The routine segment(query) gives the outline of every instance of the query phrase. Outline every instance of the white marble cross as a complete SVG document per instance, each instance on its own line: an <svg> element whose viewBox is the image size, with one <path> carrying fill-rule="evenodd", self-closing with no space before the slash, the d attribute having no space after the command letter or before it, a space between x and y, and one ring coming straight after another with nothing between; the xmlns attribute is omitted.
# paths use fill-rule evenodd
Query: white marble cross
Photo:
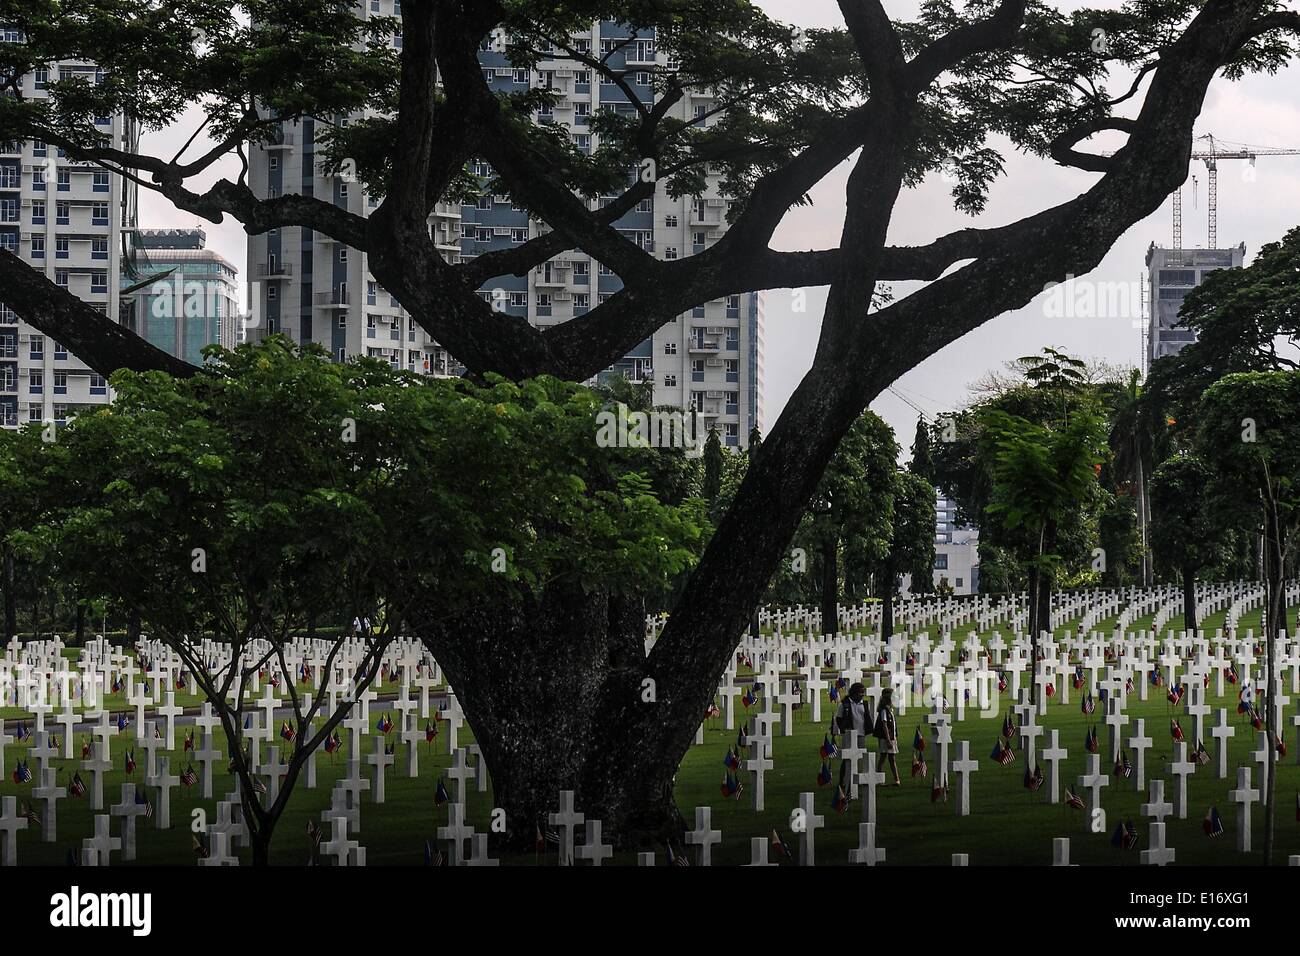
<svg viewBox="0 0 1300 956"><path fill-rule="evenodd" d="M685 833L685 840L687 844L697 846L696 865L701 866L711 866L711 850L714 845L721 844L721 831L711 829L711 816L712 808L708 806L696 806L695 811L695 828Z"/></svg>
<svg viewBox="0 0 1300 956"><path fill-rule="evenodd" d="M815 831L823 827L825 822L824 816L816 814L814 796L813 792L804 792L799 795L798 814L801 825L797 832L798 840L798 862L800 866L815 866Z"/></svg>
<svg viewBox="0 0 1300 956"><path fill-rule="evenodd" d="M1176 779L1173 796L1174 814L1179 819L1186 819L1188 806L1187 791L1187 777L1196 770L1196 763L1188 759L1188 742L1184 740L1174 743L1175 759L1169 763L1168 770Z"/></svg>
<svg viewBox="0 0 1300 956"><path fill-rule="evenodd" d="M95 741L94 748L97 753L95 757L81 762L81 769L87 772L91 779L90 792L90 805L92 809L98 811L104 809L104 788L105 776L113 770L113 764L109 757L109 748L107 740L102 740Z"/></svg>
<svg viewBox="0 0 1300 956"><path fill-rule="evenodd" d="M1058 729L1052 729L1048 734L1048 745L1042 752L1042 758L1047 764L1046 782L1049 800L1052 805L1060 802L1060 764L1068 757L1068 750L1059 745L1059 733Z"/></svg>
<svg viewBox="0 0 1300 956"><path fill-rule="evenodd" d="M137 820L148 812L147 806L137 801L135 784L126 782L121 789L121 802L110 807L109 812L113 816L122 818L121 829L121 842L122 860L127 863L136 859L136 830Z"/></svg>
<svg viewBox="0 0 1300 956"><path fill-rule="evenodd" d="M1152 822L1149 826L1149 848L1140 851L1140 864L1162 866L1175 862L1176 851L1166 845L1166 824L1162 822Z"/></svg>
<svg viewBox="0 0 1300 956"><path fill-rule="evenodd" d="M1100 790L1110 784L1109 776L1101 773L1100 762L1101 758L1099 754L1087 754L1085 758L1086 762L1087 773L1078 777L1078 783L1081 788L1089 790L1089 795L1087 808L1088 812L1085 822L1098 818L1098 811L1101 807Z"/></svg>
<svg viewBox="0 0 1300 956"><path fill-rule="evenodd" d="M875 846L876 836L876 823L859 823L859 844L857 848L849 851L849 863L871 866L885 862L887 850Z"/></svg>
<svg viewBox="0 0 1300 956"><path fill-rule="evenodd" d="M374 776L374 781L371 789L373 801L377 804L383 804L385 800L386 769L395 762L395 755L386 753L385 738L384 734L375 734L375 750L364 759L371 766Z"/></svg>
<svg viewBox="0 0 1300 956"><path fill-rule="evenodd" d="M1216 739L1216 760L1217 778L1222 779L1228 778L1228 765L1229 755L1228 740L1235 735L1236 729L1230 725L1227 710L1221 707L1218 711L1218 718L1216 726L1209 733Z"/></svg>
<svg viewBox="0 0 1300 956"><path fill-rule="evenodd" d="M109 866L111 862L111 853L120 851L122 847L122 839L111 836L111 817L106 814L95 814L94 819L94 832L91 838L84 839L82 843L83 861L85 861L87 851L94 854L96 861L93 865L102 866Z"/></svg>
<svg viewBox="0 0 1300 956"><path fill-rule="evenodd" d="M167 704L156 708L156 713L165 720L164 738L166 749L170 751L174 748L174 742L176 718L183 713L183 708L175 704L175 692L170 689L167 693Z"/></svg>
<svg viewBox="0 0 1300 956"><path fill-rule="evenodd" d="M612 858L613 854L613 847L603 842L602 835L602 821L595 819L587 819L585 823L585 831L583 844L575 848L574 854L576 859L587 860L594 866L600 867L604 860Z"/></svg>
<svg viewBox="0 0 1300 956"><path fill-rule="evenodd" d="M1246 853L1251 851L1252 843L1252 805L1260 800L1260 790L1251 787L1251 769L1247 767L1239 767L1237 773L1237 789L1229 792L1228 798L1237 805L1236 834L1238 852Z"/></svg>
<svg viewBox="0 0 1300 956"><path fill-rule="evenodd" d="M885 782L886 778L883 772L875 768L872 762L868 760L864 768L857 776L862 808L862 822L875 824L876 820L876 788Z"/></svg>
<svg viewBox="0 0 1300 956"><path fill-rule="evenodd" d="M146 785L158 788L159 792L158 802L153 817L156 829L170 829L170 798L171 790L180 783L179 777L169 773L169 757L164 755L158 759L158 773L145 778Z"/></svg>
<svg viewBox="0 0 1300 956"><path fill-rule="evenodd" d="M1134 755L1132 779L1134 790L1141 793L1145 788L1145 752L1153 746L1154 740L1144 733L1144 719L1138 718L1134 720L1135 733L1129 737L1128 744Z"/></svg>
<svg viewBox="0 0 1300 956"><path fill-rule="evenodd" d="M17 798L13 796L0 797L0 866L13 867L17 866L17 831L27 829L29 819L17 812Z"/></svg>
<svg viewBox="0 0 1300 956"><path fill-rule="evenodd" d="M463 804L467 798L467 781L476 774L474 768L469 765L467 752L465 748L458 748L455 752L452 763L446 772L447 777L451 779L453 786L453 800Z"/></svg>
<svg viewBox="0 0 1300 956"><path fill-rule="evenodd" d="M571 790L562 790L559 794L559 811L550 813L548 817L549 824L558 827L560 839L559 849L560 865L565 866L572 865L575 836L575 828L584 822L585 814L576 811L574 806L575 792Z"/></svg>
<svg viewBox="0 0 1300 956"><path fill-rule="evenodd" d="M968 816L970 812L970 776L979 769L978 761L970 758L969 752L970 744L968 740L957 741L957 757L952 764L952 769L958 778L955 799L957 816Z"/></svg>
<svg viewBox="0 0 1300 956"><path fill-rule="evenodd" d="M449 850L448 861L450 866L457 866L464 865L466 860L464 853L464 841L472 836L474 832L473 828L467 825L464 818L465 805L451 802L448 806L448 822L446 826L437 828L436 834L438 839L449 841Z"/></svg>

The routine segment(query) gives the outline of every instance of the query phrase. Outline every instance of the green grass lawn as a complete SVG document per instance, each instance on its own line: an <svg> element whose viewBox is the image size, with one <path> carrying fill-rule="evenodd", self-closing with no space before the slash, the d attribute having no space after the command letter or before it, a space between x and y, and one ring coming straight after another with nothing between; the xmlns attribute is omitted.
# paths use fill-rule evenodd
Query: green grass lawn
<svg viewBox="0 0 1300 956"><path fill-rule="evenodd" d="M1141 833L1139 849L1147 845L1147 825L1138 808L1147 796L1113 775L1107 729L1099 714L1087 719L1080 711L1078 692L1072 691L1069 705L1052 699L1043 726L1057 730L1070 755L1062 765L1063 784L1073 785L1084 768L1086 729L1095 721L1102 743L1102 771L1113 776L1101 799L1108 818L1105 834L1090 833L1083 812L1047 803L1045 793L1030 794L1023 786L1024 759L1002 768L988 756L1000 729L1000 719L984 719L973 712L954 726L954 740L970 740L971 755L981 763L971 782L972 815L958 819L954 801L931 803L931 780L911 779L908 746L925 713L913 707L899 718L903 787L878 790L878 846L886 847L890 865L948 865L953 853L969 853L971 864L1050 864L1053 837L1071 836L1071 861L1086 864L1138 865L1138 852L1112 849L1109 837L1117 822L1131 817ZM713 806L713 827L722 830L723 842L712 853L716 864L748 863L751 837L768 836L774 827L794 849L789 820L801 792L812 791L826 826L816 834L819 863L846 863L848 850L856 846L860 807L855 801L844 815L831 810L834 785L819 787L815 781L821 762L818 750L834 707L823 698L822 723L812 724L810 707L797 710L794 737L783 737L775 727L774 770L766 775L766 811L757 813L751 809L749 773L739 801L722 799L723 757L736 736L717 720L708 722L703 745L690 748L677 775L677 800L689 824L695 805ZM371 865L421 864L425 842L447 821L447 808L434 806L437 777L450 765L444 730L432 747L421 744L419 779L405 776L405 746L398 743L395 764L388 770L386 804L377 806L365 795L359 836ZM1170 819L1167 843L1177 850L1177 863L1229 865L1259 862L1259 852L1244 856L1235 852L1234 827L1236 808L1227 798L1238 765L1256 767L1249 754L1257 747L1256 733L1235 714L1236 689L1225 683L1225 696L1215 699L1212 680L1207 697L1212 708L1226 708L1238 733L1230 743L1230 780L1218 780L1213 761L1188 778L1188 819ZM308 858L306 824L328 806L333 782L345 775L345 761L318 756L318 785L313 791L299 785L277 831L271 859L277 864L301 864ZM200 790L177 788L172 793L172 829L162 832L143 820L138 826L138 857L142 864L193 864L190 815L199 808L213 821L215 802L198 799ZM93 831L88 797L63 799L58 806L58 843L42 844L38 828L18 835L19 863L57 865ZM1173 753L1165 688L1149 688L1147 702L1131 694L1125 712L1146 721L1145 733L1156 742L1147 753L1147 775L1166 777L1166 800L1172 800L1173 779L1163 766ZM1294 810L1300 783L1294 738L1288 733L1289 756L1279 762L1276 859L1300 852L1300 829ZM133 745L133 727L111 743L115 770L105 780L108 803L118 802L126 749ZM490 790L480 795L470 782L466 819L480 831L487 829L493 804ZM8 746L0 794L29 799L30 785L16 786L8 776L27 745ZM1227 832L1215 840L1202 834L1202 820L1211 804L1218 807ZM225 798L235 785L220 763L214 794ZM59 785L66 786L80 761L57 761ZM1255 847L1262 846L1263 812L1257 805L1254 812ZM179 728L171 772L184 767ZM474 740L468 726L460 728L461 747ZM534 863L533 855L506 859L507 863ZM616 856L614 863L633 863L631 853ZM1191 737L1192 720L1182 715L1183 730ZM371 707L372 726L383 707ZM932 744L925 753L929 762L936 759ZM133 778L142 783L143 766ZM737 700L738 721L745 712ZM365 752L375 745L370 734Z"/></svg>

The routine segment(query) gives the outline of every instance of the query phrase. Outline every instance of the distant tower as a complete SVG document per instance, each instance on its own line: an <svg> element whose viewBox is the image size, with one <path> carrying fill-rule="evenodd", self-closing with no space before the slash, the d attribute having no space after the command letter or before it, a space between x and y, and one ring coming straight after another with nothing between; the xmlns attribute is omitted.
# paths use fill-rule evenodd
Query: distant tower
<svg viewBox="0 0 1300 956"><path fill-rule="evenodd" d="M1197 338L1192 330L1176 326L1180 309L1187 294L1202 282L1209 273L1224 268L1240 268L1244 265L1245 243L1226 249L1170 249L1158 247L1152 242L1145 257L1148 270L1150 313L1147 343L1147 368L1158 358L1176 354Z"/></svg>

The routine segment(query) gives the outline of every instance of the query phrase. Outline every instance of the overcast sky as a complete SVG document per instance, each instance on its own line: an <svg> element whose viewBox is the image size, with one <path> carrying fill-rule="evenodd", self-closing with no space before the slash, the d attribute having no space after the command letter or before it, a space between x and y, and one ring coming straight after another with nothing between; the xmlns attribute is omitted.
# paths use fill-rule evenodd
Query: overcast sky
<svg viewBox="0 0 1300 956"><path fill-rule="evenodd" d="M1116 365L1140 365L1142 344L1131 314L1086 318L1055 317L1041 295L1025 308L994 319L926 361L896 383L896 390L931 415L960 406L969 398L969 385L1006 361L1051 346ZM1056 204L1088 189L1099 175L1061 167L1049 162L1008 152L1005 173L994 185L985 214L972 218L953 210L946 185L937 177L902 195L888 231L891 244L921 244L960 227L1000 225ZM1250 175L1242 161L1220 163L1218 235L1221 248L1245 242L1248 260L1264 242L1279 239L1286 230L1300 224L1300 157L1261 157ZM1276 76L1253 76L1235 84L1218 78L1211 87L1196 133L1212 133L1222 141L1259 147L1300 148L1300 70L1294 65ZM769 429L796 385L811 365L824 305L825 289L809 289L804 313L794 313L792 292L766 293L765 430ZM791 210L778 230L773 246L789 250L829 248L838 244L844 209L844 185L850 165L846 162L812 191L813 205ZM1137 283L1143 278L1145 251L1151 242L1167 246L1171 241L1171 203L1167 200L1160 211L1131 228L1088 279L1108 283ZM836 0L757 0L772 18L807 27L843 26ZM1183 189L1185 249L1206 246L1205 165L1194 162L1195 191L1190 177ZM899 396L886 392L872 407L895 427L904 450L910 445L917 413ZM229 218L222 226L205 225L210 245L245 272L245 233ZM142 227L193 226L197 222L149 192L140 199ZM173 152L193 128L169 131L144 139L145 151ZM884 0L893 17L910 18L918 6L910 0ZM228 163L213 173L234 177L238 166ZM900 297L908 288L902 283L894 289ZM1085 4L1062 3L1065 10Z"/></svg>

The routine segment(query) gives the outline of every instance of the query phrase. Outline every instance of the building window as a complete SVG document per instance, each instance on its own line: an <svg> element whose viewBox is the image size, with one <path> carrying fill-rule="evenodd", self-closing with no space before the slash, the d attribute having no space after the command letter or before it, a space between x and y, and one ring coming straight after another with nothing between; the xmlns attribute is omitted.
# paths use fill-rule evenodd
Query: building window
<svg viewBox="0 0 1300 956"><path fill-rule="evenodd" d="M934 570L948 570L948 555L944 553L935 554Z"/></svg>
<svg viewBox="0 0 1300 956"><path fill-rule="evenodd" d="M33 371L29 373L29 394L38 395L43 394L43 372Z"/></svg>
<svg viewBox="0 0 1300 956"><path fill-rule="evenodd" d="M56 237L56 259L68 259L70 254L70 248L69 239L65 237Z"/></svg>
<svg viewBox="0 0 1300 956"><path fill-rule="evenodd" d="M105 238L97 238L92 240L92 259L97 260L108 260L108 240Z"/></svg>
<svg viewBox="0 0 1300 956"><path fill-rule="evenodd" d="M69 274L68 270L60 270L56 269L55 274L55 284L66 289L69 282Z"/></svg>
<svg viewBox="0 0 1300 956"><path fill-rule="evenodd" d="M107 171L95 171L93 174L93 192L108 192L110 188L109 175Z"/></svg>
<svg viewBox="0 0 1300 956"><path fill-rule="evenodd" d="M90 377L89 390L90 395L95 396L105 396L107 392L106 380L103 376L97 373L92 373Z"/></svg>
<svg viewBox="0 0 1300 956"><path fill-rule="evenodd" d="M33 334L30 340L29 355L30 360L35 361L43 361L44 353L44 337L41 335Z"/></svg>
<svg viewBox="0 0 1300 956"><path fill-rule="evenodd" d="M109 207L107 203L95 203L92 207L92 225L105 226L109 225Z"/></svg>
<svg viewBox="0 0 1300 956"><path fill-rule="evenodd" d="M678 256L677 248L673 246L666 246L664 252L664 256L665 260L676 260Z"/></svg>
<svg viewBox="0 0 1300 956"><path fill-rule="evenodd" d="M667 355L675 355L678 351L677 343L673 342L666 342L664 346L664 353Z"/></svg>
<svg viewBox="0 0 1300 956"><path fill-rule="evenodd" d="M66 347L56 341L53 344L53 356L56 361L66 361L68 358L68 353Z"/></svg>
<svg viewBox="0 0 1300 956"><path fill-rule="evenodd" d="M61 192L65 192L70 190L70 171L66 169L59 169L57 172L57 190Z"/></svg>
<svg viewBox="0 0 1300 956"><path fill-rule="evenodd" d="M677 379L676 374L666 373L664 377L664 386L672 388L677 386Z"/></svg>
<svg viewBox="0 0 1300 956"><path fill-rule="evenodd" d="M31 243L31 254L32 258L44 258L46 254L45 238L40 236L33 236Z"/></svg>
<svg viewBox="0 0 1300 956"><path fill-rule="evenodd" d="M42 225L46 224L46 204L44 200L33 200L32 207L32 225Z"/></svg>
<svg viewBox="0 0 1300 956"><path fill-rule="evenodd" d="M56 395L67 395L67 371L55 371L53 377L53 393Z"/></svg>
<svg viewBox="0 0 1300 956"><path fill-rule="evenodd" d="M91 273L91 282L90 291L93 293L107 293L108 289L107 273L101 271Z"/></svg>

